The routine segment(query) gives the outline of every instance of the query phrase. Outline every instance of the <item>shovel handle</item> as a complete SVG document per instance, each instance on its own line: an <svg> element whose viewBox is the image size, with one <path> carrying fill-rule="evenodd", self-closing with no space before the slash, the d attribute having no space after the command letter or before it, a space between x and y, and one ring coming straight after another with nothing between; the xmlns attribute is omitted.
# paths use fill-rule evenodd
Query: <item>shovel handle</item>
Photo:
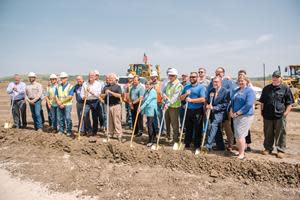
<svg viewBox="0 0 300 200"><path fill-rule="evenodd" d="M137 122L139 115L140 112L139 112L142 100L141 98L139 101L138 108L135 119L134 124L134 125L131 137L130 146L132 146L134 133L135 131Z"/></svg>

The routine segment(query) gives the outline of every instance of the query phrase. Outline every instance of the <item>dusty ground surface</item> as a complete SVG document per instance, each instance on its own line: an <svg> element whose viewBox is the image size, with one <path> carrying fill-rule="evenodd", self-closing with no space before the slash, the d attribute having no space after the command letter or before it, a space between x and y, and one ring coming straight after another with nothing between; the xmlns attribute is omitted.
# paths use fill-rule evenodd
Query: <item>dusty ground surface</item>
<svg viewBox="0 0 300 200"><path fill-rule="evenodd" d="M88 138L82 137L80 141L71 139L64 136L48 133L38 133L31 130L32 124L25 130L4 129L0 128L0 189L0 199L37 199L33 191L38 191L37 194L48 194L37 198L42 199L81 199L91 196L97 199L194 199L198 198L213 199L300 199L300 126L299 122L300 116L300 108L295 108L288 118L288 146L286 158L279 160L273 155L263 156L258 153L262 148L263 135L262 130L262 119L258 113L252 127L253 153L247 153L246 161L240 161L223 152L214 152L205 156L195 157L192 151L173 152L170 146L165 146L158 151L153 151L145 147L146 135L139 139L135 139L134 148L129 148L129 132L125 130L126 143L121 143L112 139L109 144L102 141L103 134L98 134L96 143L90 143ZM1 87L0 100L0 121L1 125L7 118L9 113L7 99ZM16 190L8 192L11 187L22 188L21 193L26 196L15 196L20 192ZM73 116L75 125L77 121L75 116ZM28 119L32 121L29 114Z"/></svg>

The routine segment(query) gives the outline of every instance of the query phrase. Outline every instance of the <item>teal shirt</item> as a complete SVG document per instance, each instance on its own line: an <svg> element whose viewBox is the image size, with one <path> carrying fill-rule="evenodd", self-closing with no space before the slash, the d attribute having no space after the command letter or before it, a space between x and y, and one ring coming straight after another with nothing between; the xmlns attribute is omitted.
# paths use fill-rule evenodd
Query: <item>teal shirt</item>
<svg viewBox="0 0 300 200"><path fill-rule="evenodd" d="M130 99L132 102L137 100L139 98L143 96L145 92L145 91L144 87L140 84L135 87L134 85L131 89L130 92Z"/></svg>
<svg viewBox="0 0 300 200"><path fill-rule="evenodd" d="M155 89L150 89L152 90L146 90L145 95L144 93L144 98L142 103L141 108L142 113L146 115L148 117L153 117L155 113L156 111L157 113L157 93Z"/></svg>

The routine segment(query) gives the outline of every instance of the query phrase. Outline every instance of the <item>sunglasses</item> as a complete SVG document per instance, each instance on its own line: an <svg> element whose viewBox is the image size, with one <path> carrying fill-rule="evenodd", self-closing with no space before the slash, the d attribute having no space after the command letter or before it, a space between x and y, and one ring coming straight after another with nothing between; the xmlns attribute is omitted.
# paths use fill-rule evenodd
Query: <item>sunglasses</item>
<svg viewBox="0 0 300 200"><path fill-rule="evenodd" d="M190 78L198 78L195 76L190 76Z"/></svg>
<svg viewBox="0 0 300 200"><path fill-rule="evenodd" d="M204 71L200 71L197 73L204 73Z"/></svg>

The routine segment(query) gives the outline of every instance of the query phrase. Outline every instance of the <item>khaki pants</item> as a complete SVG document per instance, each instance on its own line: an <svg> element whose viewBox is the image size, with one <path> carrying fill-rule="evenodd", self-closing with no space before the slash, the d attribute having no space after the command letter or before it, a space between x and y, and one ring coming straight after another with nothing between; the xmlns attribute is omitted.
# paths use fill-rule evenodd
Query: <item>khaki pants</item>
<svg viewBox="0 0 300 200"><path fill-rule="evenodd" d="M264 148L267 150L272 151L274 143L275 143L275 148L276 148L278 152L285 152L286 146L286 118L284 117L281 118L276 120L270 120L264 119Z"/></svg>
<svg viewBox="0 0 300 200"><path fill-rule="evenodd" d="M180 108L170 108L170 107L166 110L165 117L167 133L167 135L170 139L171 133L170 125L172 125L173 133L173 140L174 142L178 142L179 140L179 112Z"/></svg>
<svg viewBox="0 0 300 200"><path fill-rule="evenodd" d="M223 128L225 132L228 143L228 147L232 147L233 143L233 133L231 125L231 118L229 112L226 114L228 115L228 119L225 120L222 124Z"/></svg>
<svg viewBox="0 0 300 200"><path fill-rule="evenodd" d="M112 135L117 134L119 138L120 137L122 136L121 116L121 112L122 112L121 108L121 104L116 104L118 105L110 106L109 109L109 134Z"/></svg>

